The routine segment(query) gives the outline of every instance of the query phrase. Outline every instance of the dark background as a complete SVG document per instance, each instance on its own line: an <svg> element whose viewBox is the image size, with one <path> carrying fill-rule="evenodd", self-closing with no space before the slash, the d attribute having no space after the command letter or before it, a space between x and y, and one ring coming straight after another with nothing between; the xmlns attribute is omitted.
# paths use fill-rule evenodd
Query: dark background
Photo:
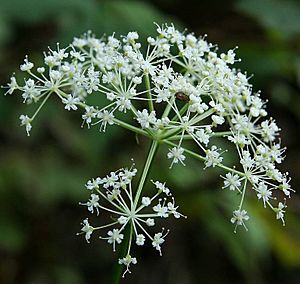
<svg viewBox="0 0 300 284"><path fill-rule="evenodd" d="M93 237L90 245L75 235L80 229L80 223L89 213L77 203L89 198L83 186L90 177L104 175L110 171L131 164L130 158L134 158L139 169L143 162L148 144L143 140L137 145L134 135L112 126L104 135L96 129L80 129L80 114L65 112L60 102L51 100L34 122L34 127L30 137L26 137L24 129L19 126L19 114L32 110L21 103L21 98L16 95L3 97L4 89L0 91L0 283L110 283L117 255L113 254L109 245ZM198 36L208 34L208 41L218 44L221 51L238 45L237 55L243 60L236 67L255 75L251 80L255 90L262 90L262 97L269 100L268 111L275 118L282 130L281 136L282 144L288 147L286 160L281 169L291 173L293 188L298 189L300 182L299 168L300 94L300 1L282 0L191 1L185 0L127 1L65 0L0 0L0 85L8 82L11 74L17 70L25 55L29 54L32 62L41 62L43 50L59 41L63 45L90 29L100 37L104 33L126 34L130 30L137 30L143 39L155 31L154 23L173 22L180 30L187 28ZM132 275L127 275L125 283L300 283L300 200L298 192L289 199L285 227L250 193L246 200L246 206L251 216L248 233L241 229L234 235L230 217L238 202L232 193L220 190L223 181L217 176L223 172L215 170L202 171L202 165L189 158L186 167L176 167L170 172L165 156L166 148L158 156L158 161L152 169L151 177L167 181L177 198L181 211L188 216L188 220L170 221L165 225L172 229L163 248L164 257L160 257L150 246L134 249L139 262L132 270Z"/></svg>

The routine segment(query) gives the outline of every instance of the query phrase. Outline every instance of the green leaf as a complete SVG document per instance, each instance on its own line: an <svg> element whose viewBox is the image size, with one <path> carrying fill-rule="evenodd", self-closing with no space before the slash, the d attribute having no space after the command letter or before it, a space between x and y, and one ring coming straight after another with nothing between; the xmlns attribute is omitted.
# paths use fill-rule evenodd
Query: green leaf
<svg viewBox="0 0 300 284"><path fill-rule="evenodd" d="M296 36L300 36L300 5L299 1L287 0L239 0L236 5L236 8L240 11L252 17L258 21L261 25L268 29L275 35L277 35L283 38L287 38Z"/></svg>

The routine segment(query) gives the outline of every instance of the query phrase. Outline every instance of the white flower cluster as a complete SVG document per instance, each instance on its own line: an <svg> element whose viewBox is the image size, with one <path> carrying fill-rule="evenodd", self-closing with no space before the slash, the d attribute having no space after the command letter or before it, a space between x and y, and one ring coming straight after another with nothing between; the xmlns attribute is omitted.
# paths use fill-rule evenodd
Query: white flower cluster
<svg viewBox="0 0 300 284"><path fill-rule="evenodd" d="M135 242L137 246L144 246L147 239L151 242L153 247L162 255L161 248L169 231L163 228L152 236L149 232L149 228L155 226L155 219L169 218L171 215L177 219L184 216L177 211L178 206L175 205L175 201L166 185L158 181L152 182L156 189L154 193L151 197L143 196L140 201L137 194L135 194L132 188L132 180L138 171L133 167L130 169L120 169L111 173L103 178L98 177L87 182L86 187L91 193L90 198L86 203L79 203L85 205L90 212L103 216L105 211L110 213L111 222L98 227L91 226L87 218L82 224L81 234L85 234L86 241L89 242L92 233L97 230L108 229L107 236L101 236L100 238L105 240L112 245L113 251L115 252L117 244L121 244L124 240L124 232L127 226L129 233L128 248L125 256L119 260L119 264L123 264L127 267L123 275L129 271L130 264L137 264L136 258L131 256L131 252L132 242Z"/></svg>
<svg viewBox="0 0 300 284"><path fill-rule="evenodd" d="M23 85L19 85L14 75L8 85L7 93L11 94L16 90L21 91L24 102L30 104L42 101L33 116L20 115L21 125L25 125L28 136L32 128L32 122L50 96L57 96L68 111L82 109L83 126L99 125L100 131L106 131L108 125L115 124L170 147L166 158L171 160L170 167L179 164L186 165L186 154L203 161L205 167L219 167L227 171L224 178L224 187L241 194L241 201L231 220L235 225L243 225L249 218L243 207L244 197L247 189L252 189L257 194L257 198L276 213L276 217L284 222L285 200L274 204L277 192L281 200L290 197L291 188L289 184L290 180L287 173L282 173L277 167L284 159L284 149L277 138L280 130L273 118L267 118L265 103L261 98L259 92L254 93L246 75L231 65L240 60L235 59L235 48L221 54L217 54L217 46L207 42L205 37L197 38L193 33L181 33L172 25L157 26L157 36L148 38L146 47L138 42L139 36L135 31L117 39L114 35L98 39L89 32L81 38L75 38L72 44L66 48L49 49L44 58L44 66L36 67L26 58L20 69L28 74L30 78L26 79ZM216 144L218 138L235 145L240 162L235 168L226 167L222 153L228 149L221 150ZM89 97L97 95L104 96L106 103L104 107L90 104Z"/></svg>

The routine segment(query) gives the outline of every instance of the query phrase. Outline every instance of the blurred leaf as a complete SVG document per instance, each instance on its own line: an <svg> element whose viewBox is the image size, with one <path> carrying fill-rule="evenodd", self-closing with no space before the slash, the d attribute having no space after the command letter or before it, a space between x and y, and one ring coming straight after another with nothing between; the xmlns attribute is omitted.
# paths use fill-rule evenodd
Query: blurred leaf
<svg viewBox="0 0 300 284"><path fill-rule="evenodd" d="M295 63L294 61L296 73L297 83L300 88L300 56L298 56L295 61Z"/></svg>
<svg viewBox="0 0 300 284"><path fill-rule="evenodd" d="M256 87L258 85L265 87L267 79L270 79L270 77L279 76L284 76L289 77L293 72L294 67L292 64L294 58L292 53L288 50L286 50L279 46L275 46L271 47L260 42L256 43L243 42L245 43L240 44L240 49L238 54L242 59L241 63L239 63L239 68L246 70L249 75L255 74L251 81L251 83L255 82Z"/></svg>
<svg viewBox="0 0 300 284"><path fill-rule="evenodd" d="M300 35L300 1L288 0L239 0L236 4L237 9L242 12L256 19L258 22L271 31L276 35L280 36L283 38L287 38Z"/></svg>
<svg viewBox="0 0 300 284"><path fill-rule="evenodd" d="M70 283L75 284L85 283L78 272L74 269L69 267L57 267L54 272L55 274L55 283L60 284Z"/></svg>
<svg viewBox="0 0 300 284"><path fill-rule="evenodd" d="M111 32L116 32L122 34L127 34L128 30L134 30L139 32L143 38L150 35L154 33L156 28L153 22L162 23L172 20L171 18L166 16L161 13L150 4L146 2L138 1L119 1L102 1L101 10L101 17L98 18L102 25L104 30ZM103 22L103 18L105 19Z"/></svg>
<svg viewBox="0 0 300 284"><path fill-rule="evenodd" d="M4 216L4 214L0 215L0 249L4 249L11 252L15 252L20 250L24 244L26 240L26 236L24 231L20 225L12 218L12 214Z"/></svg>
<svg viewBox="0 0 300 284"><path fill-rule="evenodd" d="M45 1L35 0L29 0L25 1L21 0L11 0L9 1L2 1L1 6L2 13L3 13L9 17L13 18L18 21L21 21L29 23L35 23L44 20L49 19L50 16L54 16L58 15L62 12L67 13L67 14L75 10L79 12L84 12L88 11L95 1L89 0L84 1L78 0L66 0L62 1L58 0Z"/></svg>
<svg viewBox="0 0 300 284"><path fill-rule="evenodd" d="M300 267L300 245L299 232L291 235L291 231L285 231L282 227L270 222L269 222L268 226L270 231L270 235L272 236L271 240L279 259L284 265L289 266L293 266ZM294 224L296 222L299 228L299 220L294 220Z"/></svg>

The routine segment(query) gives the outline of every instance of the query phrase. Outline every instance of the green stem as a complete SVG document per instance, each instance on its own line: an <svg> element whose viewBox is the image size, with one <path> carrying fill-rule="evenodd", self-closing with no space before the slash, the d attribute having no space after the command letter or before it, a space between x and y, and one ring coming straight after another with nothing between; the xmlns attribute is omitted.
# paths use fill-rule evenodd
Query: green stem
<svg viewBox="0 0 300 284"><path fill-rule="evenodd" d="M147 159L144 166L142 174L140 178L139 184L138 187L134 201L134 208L138 207L137 206L138 201L142 191L151 165L157 149L159 141L153 140L150 147L148 154Z"/></svg>
<svg viewBox="0 0 300 284"><path fill-rule="evenodd" d="M187 103L180 109L179 114L179 115L176 113L171 120L172 121L178 121L180 116L181 117L182 117L188 109L189 105L189 103Z"/></svg>
<svg viewBox="0 0 300 284"><path fill-rule="evenodd" d="M120 120L116 118L113 119L113 120L116 125L117 123L117 125L134 132L138 134L140 134L149 138L151 138L151 135L150 135L145 131L139 128L127 123Z"/></svg>
<svg viewBox="0 0 300 284"><path fill-rule="evenodd" d="M247 179L245 179L245 181L242 194L241 200L239 206L239 210L241 210L243 203L245 195L247 184Z"/></svg>
<svg viewBox="0 0 300 284"><path fill-rule="evenodd" d="M145 84L148 91L147 92L147 96L148 100L149 110L150 112L154 110L153 101L152 102L151 88L149 74L146 74L145 77Z"/></svg>
<svg viewBox="0 0 300 284"><path fill-rule="evenodd" d="M171 105L174 103L175 97L171 97L170 101L167 105L163 113L162 118L168 117L169 114L171 110Z"/></svg>
<svg viewBox="0 0 300 284"><path fill-rule="evenodd" d="M31 120L33 120L39 112L46 102L52 93L51 91L45 98L41 104L39 106L32 117L31 116Z"/></svg>

